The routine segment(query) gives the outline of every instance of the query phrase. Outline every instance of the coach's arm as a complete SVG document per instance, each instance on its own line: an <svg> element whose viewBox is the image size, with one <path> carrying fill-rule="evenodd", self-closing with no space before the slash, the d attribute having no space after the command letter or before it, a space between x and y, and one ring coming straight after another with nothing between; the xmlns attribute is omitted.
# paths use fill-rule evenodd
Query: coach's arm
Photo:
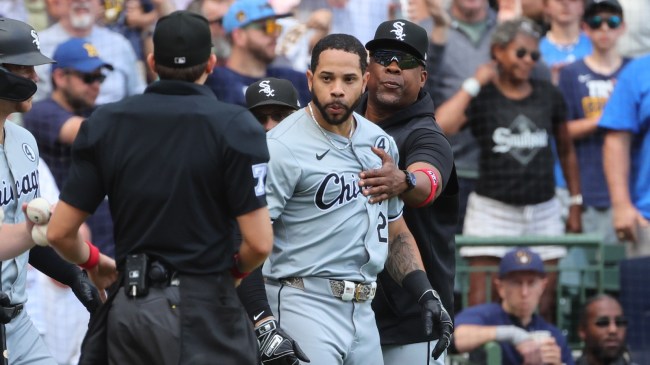
<svg viewBox="0 0 650 365"><path fill-rule="evenodd" d="M417 300L421 307L425 330L427 337L433 333L434 327L440 335L438 342L432 352L432 356L436 359L442 354L449 345L453 328L453 324L449 315L442 303L438 294L432 287L426 275L420 253L414 238L402 217L389 223L389 252L385 267L394 280L399 283Z"/></svg>

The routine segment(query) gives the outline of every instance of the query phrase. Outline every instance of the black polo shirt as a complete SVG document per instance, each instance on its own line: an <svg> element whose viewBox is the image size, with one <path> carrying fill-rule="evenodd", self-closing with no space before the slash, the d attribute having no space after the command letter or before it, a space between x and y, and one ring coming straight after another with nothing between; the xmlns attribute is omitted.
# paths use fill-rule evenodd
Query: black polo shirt
<svg viewBox="0 0 650 365"><path fill-rule="evenodd" d="M72 148L73 161L68 179L61 192L61 200L91 214L107 195L115 226L116 257L118 264L130 253L144 252L163 259L181 272L192 274L207 274L225 271L232 265L234 218L266 205L264 186L266 167L269 158L264 130L251 114L243 107L219 102L208 87L187 82L162 80L150 85L143 94L130 97L119 102L100 107L82 126Z"/></svg>

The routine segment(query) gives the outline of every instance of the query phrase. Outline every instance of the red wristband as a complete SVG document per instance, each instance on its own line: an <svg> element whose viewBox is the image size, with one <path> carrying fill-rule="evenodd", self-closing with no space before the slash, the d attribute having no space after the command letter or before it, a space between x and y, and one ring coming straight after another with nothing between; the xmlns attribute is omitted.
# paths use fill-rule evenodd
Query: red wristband
<svg viewBox="0 0 650 365"><path fill-rule="evenodd" d="M89 248L90 253L88 259L85 263L81 264L79 264L80 267L86 270L90 270L97 266L99 263L100 253L99 249L95 246L89 241L85 241Z"/></svg>
<svg viewBox="0 0 650 365"><path fill-rule="evenodd" d="M422 202L418 205L415 207L418 208L423 207L427 205L435 198L435 194L437 190L438 186L438 180L436 176L434 171L430 169L422 168L424 169L419 169L414 171L420 171L425 173L429 178L431 186L431 188L429 196Z"/></svg>
<svg viewBox="0 0 650 365"><path fill-rule="evenodd" d="M238 266L239 262L239 255L237 252L233 257L233 266L232 266L230 271L232 276L237 279L242 279L246 277L251 273L249 272L242 272L240 271Z"/></svg>

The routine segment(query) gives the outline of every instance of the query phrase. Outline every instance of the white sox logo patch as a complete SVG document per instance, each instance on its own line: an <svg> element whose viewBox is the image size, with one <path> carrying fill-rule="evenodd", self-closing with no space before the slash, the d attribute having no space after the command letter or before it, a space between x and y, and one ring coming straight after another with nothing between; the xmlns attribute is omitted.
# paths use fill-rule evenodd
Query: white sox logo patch
<svg viewBox="0 0 650 365"><path fill-rule="evenodd" d="M36 160L36 155L32 148L32 147L27 144L23 143L22 145L22 149L28 159L33 162Z"/></svg>
<svg viewBox="0 0 650 365"><path fill-rule="evenodd" d="M392 24L394 29L389 32L394 33L395 33L396 39L403 41L406 35L404 32L403 25L404 27L405 23L400 21L398 21Z"/></svg>
<svg viewBox="0 0 650 365"><path fill-rule="evenodd" d="M271 88L270 84L268 83L271 81L267 80L265 80L259 83L260 88L259 93L265 93L266 97L270 97L275 96L274 92L275 90Z"/></svg>
<svg viewBox="0 0 650 365"><path fill-rule="evenodd" d="M36 48L40 50L40 42L37 34L35 30L31 30L31 33L30 33L33 38L33 39L32 43L34 43L36 47Z"/></svg>

